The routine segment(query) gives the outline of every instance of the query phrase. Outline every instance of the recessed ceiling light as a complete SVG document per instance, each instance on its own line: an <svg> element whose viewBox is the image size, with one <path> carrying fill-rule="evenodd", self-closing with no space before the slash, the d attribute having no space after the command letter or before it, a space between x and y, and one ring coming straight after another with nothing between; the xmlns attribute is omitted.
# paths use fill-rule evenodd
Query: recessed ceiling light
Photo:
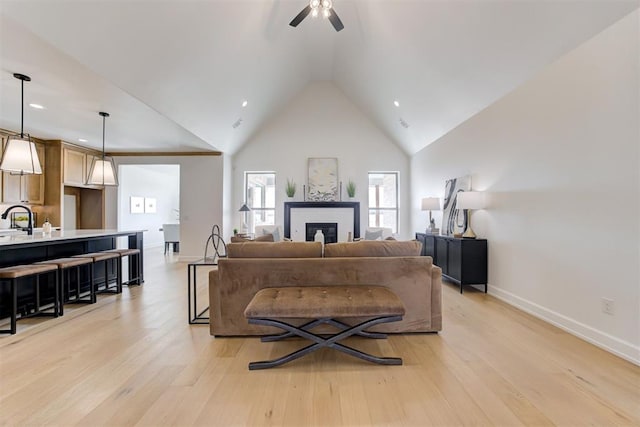
<svg viewBox="0 0 640 427"><path fill-rule="evenodd" d="M246 107L248 105L248 101L246 100L245 99L242 103L242 107Z"/></svg>
<svg viewBox="0 0 640 427"><path fill-rule="evenodd" d="M88 141L87 139L79 138L78 137L78 141L81 142L88 142Z"/></svg>
<svg viewBox="0 0 640 427"><path fill-rule="evenodd" d="M396 107L399 107L400 105L400 103L396 100L393 102Z"/></svg>
<svg viewBox="0 0 640 427"><path fill-rule="evenodd" d="M44 109L45 107L39 104L31 103L30 102L29 106L35 109Z"/></svg>

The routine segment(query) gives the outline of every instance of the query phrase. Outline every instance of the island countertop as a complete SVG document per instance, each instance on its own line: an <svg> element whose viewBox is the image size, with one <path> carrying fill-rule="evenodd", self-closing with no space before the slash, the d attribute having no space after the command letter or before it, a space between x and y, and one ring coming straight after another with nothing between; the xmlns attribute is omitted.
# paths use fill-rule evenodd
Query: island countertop
<svg viewBox="0 0 640 427"><path fill-rule="evenodd" d="M90 229L82 229L80 230L67 230L53 231L50 235L44 236L42 232L36 232L32 235L20 234L14 234L0 237L0 268L18 265L30 264L36 262L113 249L122 247L140 250L140 259L143 260L143 235L145 230ZM122 237L126 238L127 242L117 242ZM140 277L143 277L143 270L141 266Z"/></svg>
<svg viewBox="0 0 640 427"><path fill-rule="evenodd" d="M33 235L19 234L15 234L0 236L0 252L5 248L9 246L38 246L56 243L69 240L81 240L105 237L132 236L147 230L126 230L104 229L80 229L78 230L66 230L54 231L49 235L44 236L42 232L34 231Z"/></svg>

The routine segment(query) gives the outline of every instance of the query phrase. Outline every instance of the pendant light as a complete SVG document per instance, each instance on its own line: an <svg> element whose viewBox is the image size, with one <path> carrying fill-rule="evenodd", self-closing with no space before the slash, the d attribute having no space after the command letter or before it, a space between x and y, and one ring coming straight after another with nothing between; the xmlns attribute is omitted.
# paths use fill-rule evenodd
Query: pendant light
<svg viewBox="0 0 640 427"><path fill-rule="evenodd" d="M105 112L99 112L99 114L103 119L103 134L102 159L94 158L89 173L87 183L89 185L116 186L118 185L118 180L113 159L105 159L105 121L109 114Z"/></svg>
<svg viewBox="0 0 640 427"><path fill-rule="evenodd" d="M31 77L14 72L13 76L21 81L21 127L20 136L14 136L10 137L4 149L0 163L0 170L6 171L15 174L23 175L26 174L42 174L42 170L35 145L30 139L30 135L25 135L23 131L24 117L24 81L31 81Z"/></svg>

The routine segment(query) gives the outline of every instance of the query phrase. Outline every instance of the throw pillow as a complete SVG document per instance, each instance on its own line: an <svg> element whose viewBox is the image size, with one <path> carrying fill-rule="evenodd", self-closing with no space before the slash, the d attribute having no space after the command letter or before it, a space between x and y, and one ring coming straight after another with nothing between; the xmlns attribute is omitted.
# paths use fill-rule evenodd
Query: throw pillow
<svg viewBox="0 0 640 427"><path fill-rule="evenodd" d="M274 235L270 233L267 234L262 235L264 236L257 236L254 240L254 241L261 242L275 242Z"/></svg>
<svg viewBox="0 0 640 427"><path fill-rule="evenodd" d="M275 227L271 230L273 231L268 231L265 229L261 230L263 231L263 235L271 234L273 237L273 241L276 242L280 241L281 240L280 238L279 231L278 227Z"/></svg>
<svg viewBox="0 0 640 427"><path fill-rule="evenodd" d="M380 229L375 231L365 230L365 240L382 240L382 238L383 230Z"/></svg>

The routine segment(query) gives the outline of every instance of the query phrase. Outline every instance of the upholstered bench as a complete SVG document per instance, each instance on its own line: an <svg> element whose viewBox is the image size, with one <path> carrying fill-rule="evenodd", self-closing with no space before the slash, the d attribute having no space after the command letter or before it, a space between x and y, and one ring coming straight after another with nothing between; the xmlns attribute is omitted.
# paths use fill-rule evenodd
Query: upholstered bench
<svg viewBox="0 0 640 427"><path fill-rule="evenodd" d="M250 324L273 326L283 329L284 333L261 337L262 342L275 341L293 336L297 336L311 340L313 344L277 359L250 363L248 369L253 370L275 367L291 361L324 347L329 347L364 360L384 365L402 365L402 359L393 357L378 357L344 345L337 342L354 335L370 338L386 338L386 334L369 332L364 330L380 323L400 321L405 312L402 302L392 291L385 287L361 285L349 286L335 286L281 287L263 289L257 292L246 308L244 314ZM341 331L327 337L310 332L311 328L327 323ZM352 327L337 320L348 318L370 318ZM294 326L281 319L313 319L300 326Z"/></svg>

